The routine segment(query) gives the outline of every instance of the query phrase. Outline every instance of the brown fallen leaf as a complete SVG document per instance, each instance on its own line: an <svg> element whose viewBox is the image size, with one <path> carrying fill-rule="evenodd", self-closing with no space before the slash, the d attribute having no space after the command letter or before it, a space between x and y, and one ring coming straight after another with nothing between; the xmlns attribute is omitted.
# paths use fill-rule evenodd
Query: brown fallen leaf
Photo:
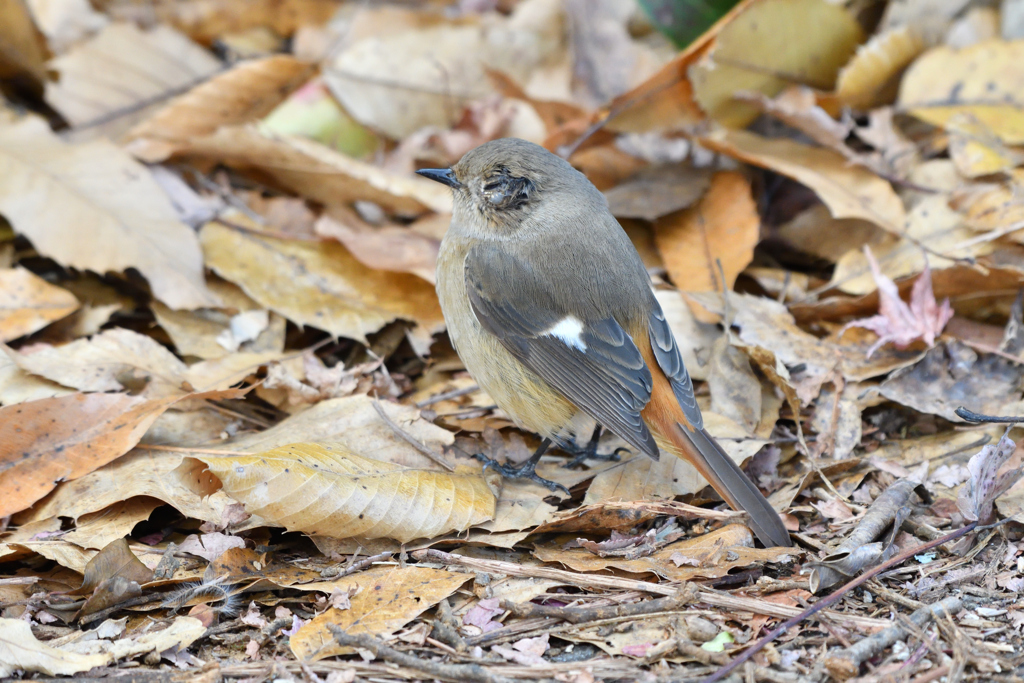
<svg viewBox="0 0 1024 683"><path fill-rule="evenodd" d="M40 88L48 79L46 68L47 47L45 38L40 32L35 23L28 3L23 0L11 0L0 4L0 79L9 80L25 77L36 88Z"/></svg>
<svg viewBox="0 0 1024 683"><path fill-rule="evenodd" d="M638 218L653 221L693 205L708 190L711 174L705 169L699 169L683 164L649 166L605 192L610 211L618 218Z"/></svg>
<svg viewBox="0 0 1024 683"><path fill-rule="evenodd" d="M864 250L880 293L879 314L870 318L851 321L846 327L862 327L873 331L880 337L867 351L868 358L885 343L893 342L899 348L904 348L917 339L923 340L930 348L953 315L949 300L945 299L941 306L936 301L932 287L931 271L926 262L924 271L917 279L913 286L909 305L903 301L893 280L883 275L869 247L865 246Z"/></svg>
<svg viewBox="0 0 1024 683"><path fill-rule="evenodd" d="M112 542L101 550L86 566L81 587L75 590L72 594L88 596L80 611L81 615L90 614L127 599L141 594L141 585L153 579L153 571L144 565L130 549L125 537Z"/></svg>
<svg viewBox="0 0 1024 683"><path fill-rule="evenodd" d="M736 91L756 91L772 97L789 84L797 83L823 90L831 90L839 71L863 39L863 31L853 15L840 6L817 0L762 0L752 4L721 29L708 53L688 70L696 99L708 116L724 126L743 128L758 116L758 109L734 98Z"/></svg>
<svg viewBox="0 0 1024 683"><path fill-rule="evenodd" d="M75 296L66 290L50 284L23 267L0 269L0 342L6 342L37 331L54 321L63 318L79 308L79 304Z"/></svg>
<svg viewBox="0 0 1024 683"><path fill-rule="evenodd" d="M496 496L479 470L469 467L458 467L454 473L423 469L412 469L364 457L339 444L299 443L252 455L222 457L196 454L220 479L227 494L245 504L247 510L285 528L334 537L392 538L404 542L419 538L431 538L452 530L463 531L494 517Z"/></svg>
<svg viewBox="0 0 1024 683"><path fill-rule="evenodd" d="M328 242L289 241L240 230L210 222L200 232L208 266L221 276L237 284L256 302L301 325L311 325L336 335L364 341L367 334L377 331L387 323L400 318L419 323L427 336L443 329L443 319L433 286L412 275L371 270L359 262L343 246Z"/></svg>
<svg viewBox="0 0 1024 683"><path fill-rule="evenodd" d="M193 230L177 220L175 210L148 170L111 143L102 141L73 145L61 142L41 119L28 117L16 124L0 125L0 210L17 231L29 238L38 251L64 265L101 274L135 268L147 278L155 296L172 308L215 306L220 302L205 287L201 252Z"/></svg>
<svg viewBox="0 0 1024 683"><path fill-rule="evenodd" d="M430 283L434 284L436 261L440 244L437 240L414 231L409 227L394 225L372 226L361 220L351 212L338 213L334 216L324 215L316 221L315 228L317 234L340 242L362 263L371 268L385 271L411 273Z"/></svg>
<svg viewBox="0 0 1024 683"><path fill-rule="evenodd" d="M835 95L840 102L855 109L867 110L880 105L890 103L896 98L899 77L907 66L928 47L920 33L909 25L879 32L858 48L854 56L840 71L836 80Z"/></svg>
<svg viewBox="0 0 1024 683"><path fill-rule="evenodd" d="M957 114L969 113L1008 144L1024 144L1024 66L1024 42L993 39L959 50L944 46L934 47L918 58L905 74L901 82L898 103L901 109L926 122L943 128Z"/></svg>
<svg viewBox="0 0 1024 683"><path fill-rule="evenodd" d="M331 608L314 618L290 638L290 647L295 657L301 661L315 661L327 657L351 652L351 648L343 648L337 645L327 627L332 624L352 634L366 633L379 637L385 637L397 631L420 614L452 594L467 581L472 578L472 574L415 566L398 567L382 566L332 582L334 588L351 593L349 609Z"/></svg>
<svg viewBox="0 0 1024 683"><path fill-rule="evenodd" d="M118 138L136 122L143 119L166 99L198 84L222 68L220 61L204 49L170 27L159 25L149 30L140 29L134 24L114 23L105 27L96 35L50 62L48 66L59 73L59 79L47 83L46 100L75 128L82 128L79 139Z"/></svg>
<svg viewBox="0 0 1024 683"><path fill-rule="evenodd" d="M739 172L728 171L716 173L712 178L710 189L695 207L661 218L655 225L655 241L673 283L681 292L719 291L731 290L737 277L752 260L754 248L759 240L760 218L749 181ZM694 310L695 317L702 322L717 322L717 316L710 315L703 309ZM724 271L725 283L721 282L718 261Z"/></svg>
<svg viewBox="0 0 1024 683"><path fill-rule="evenodd" d="M271 57L240 62L227 71L216 76L168 102L164 107L136 125L125 135L128 150L141 159L151 163L162 161L182 147L187 147L190 140L213 133L222 126L244 124L261 118L266 115L292 91L306 81L313 74L313 66L287 55L276 55Z"/></svg>
<svg viewBox="0 0 1024 683"><path fill-rule="evenodd" d="M120 394L74 394L0 408L0 486L7 494L0 502L0 517L25 509L47 494L62 481L77 479L119 457L131 449L160 414L182 398L177 396L151 400ZM192 398L226 398L241 395L236 391L188 395Z"/></svg>
<svg viewBox="0 0 1024 683"><path fill-rule="evenodd" d="M83 515L76 520L75 528L62 536L62 540L86 548L101 549L117 539L128 536L137 524L148 519L153 510L161 505L161 501L154 498L136 496L116 503L96 512Z"/></svg>
<svg viewBox="0 0 1024 683"><path fill-rule="evenodd" d="M903 204L888 182L864 168L852 165L841 155L833 151L809 146L787 139L768 139L747 131L719 129L700 139L701 144L711 149L744 162L772 170L795 180L814 190L836 218L858 218L869 221L894 234L901 234L906 214Z"/></svg>

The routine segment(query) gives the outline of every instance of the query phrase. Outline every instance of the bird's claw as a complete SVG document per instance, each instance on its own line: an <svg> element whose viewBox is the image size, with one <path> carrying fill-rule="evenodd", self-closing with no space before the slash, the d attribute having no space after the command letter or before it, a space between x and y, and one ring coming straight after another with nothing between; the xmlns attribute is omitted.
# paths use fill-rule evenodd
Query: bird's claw
<svg viewBox="0 0 1024 683"><path fill-rule="evenodd" d="M630 454L630 449L621 446L610 453L597 453L596 444L582 448L572 446L560 448L565 452L574 457L562 466L567 469L571 469L584 464L587 459L593 460L613 462L619 462L621 454Z"/></svg>
<svg viewBox="0 0 1024 683"><path fill-rule="evenodd" d="M485 473L488 468L495 470L505 479L524 479L532 481L554 492L562 492L571 496L569 489L558 483L541 477L535 472L536 462L531 459L517 467L506 464L499 463L481 453L472 456L483 463Z"/></svg>

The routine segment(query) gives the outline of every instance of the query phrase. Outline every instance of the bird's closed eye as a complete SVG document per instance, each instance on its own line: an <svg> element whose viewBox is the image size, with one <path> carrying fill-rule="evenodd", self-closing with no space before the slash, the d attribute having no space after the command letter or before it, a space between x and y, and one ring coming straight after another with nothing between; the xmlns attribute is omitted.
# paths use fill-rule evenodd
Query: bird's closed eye
<svg viewBox="0 0 1024 683"><path fill-rule="evenodd" d="M503 172L486 180L482 186L481 191L482 196L492 205L502 208L516 208L527 201L533 188L533 183L525 178L513 176Z"/></svg>

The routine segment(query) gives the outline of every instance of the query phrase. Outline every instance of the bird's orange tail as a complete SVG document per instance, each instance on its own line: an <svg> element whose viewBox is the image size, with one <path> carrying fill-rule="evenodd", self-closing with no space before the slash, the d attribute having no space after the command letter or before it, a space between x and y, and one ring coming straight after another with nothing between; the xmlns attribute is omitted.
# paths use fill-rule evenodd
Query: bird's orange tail
<svg viewBox="0 0 1024 683"><path fill-rule="evenodd" d="M653 385L651 400L642 412L642 416L660 444L668 444L668 451L692 464L733 509L747 512L750 518L749 525L759 539L767 546L791 546L792 542L780 516L735 462L703 428L696 428L688 422L667 378L662 372L647 344L640 348L652 373Z"/></svg>

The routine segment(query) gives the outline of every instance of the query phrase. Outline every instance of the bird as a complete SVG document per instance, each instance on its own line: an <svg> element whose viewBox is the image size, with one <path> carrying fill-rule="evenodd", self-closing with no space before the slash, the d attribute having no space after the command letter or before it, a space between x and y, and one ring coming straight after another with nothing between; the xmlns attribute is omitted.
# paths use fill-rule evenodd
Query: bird
<svg viewBox="0 0 1024 683"><path fill-rule="evenodd" d="M640 452L658 461L663 450L692 464L732 508L748 512L750 528L766 546L791 546L791 539L778 513L706 429L681 352L652 288L651 279L635 247L609 209L603 194L568 162L537 144L516 138L500 138L473 148L451 167L419 169L417 174L451 187L453 194L453 217L440 245L436 270L437 292L451 342L474 380L518 426L542 436L541 446L519 469L483 460L507 477L531 478L555 490L558 485L540 478L534 469L550 445L569 446L586 425L604 426Z"/></svg>

